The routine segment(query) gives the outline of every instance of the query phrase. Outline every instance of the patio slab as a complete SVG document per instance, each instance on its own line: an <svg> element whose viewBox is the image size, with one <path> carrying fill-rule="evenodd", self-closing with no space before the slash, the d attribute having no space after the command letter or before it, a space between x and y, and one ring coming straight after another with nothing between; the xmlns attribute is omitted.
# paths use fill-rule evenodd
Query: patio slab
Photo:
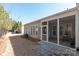
<svg viewBox="0 0 79 59"><path fill-rule="evenodd" d="M38 43L40 44L33 49L35 52L36 53L40 55L41 56L79 56L79 52L78 52L74 49L68 47L60 46L54 43L50 43L42 41Z"/></svg>

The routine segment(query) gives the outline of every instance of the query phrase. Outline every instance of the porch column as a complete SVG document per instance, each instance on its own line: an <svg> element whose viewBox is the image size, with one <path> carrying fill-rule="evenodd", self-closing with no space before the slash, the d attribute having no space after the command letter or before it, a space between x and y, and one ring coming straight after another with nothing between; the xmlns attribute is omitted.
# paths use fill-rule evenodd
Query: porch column
<svg viewBox="0 0 79 59"><path fill-rule="evenodd" d="M79 10L77 10L75 20L75 31L76 37L75 35L76 39L75 41L76 45L75 44L76 48L79 48Z"/></svg>
<svg viewBox="0 0 79 59"><path fill-rule="evenodd" d="M57 43L59 46L59 19L57 19Z"/></svg>
<svg viewBox="0 0 79 59"><path fill-rule="evenodd" d="M42 39L42 21L41 23L41 41Z"/></svg>
<svg viewBox="0 0 79 59"><path fill-rule="evenodd" d="M47 43L48 41L48 35L49 37L48 30L48 20L47 23Z"/></svg>

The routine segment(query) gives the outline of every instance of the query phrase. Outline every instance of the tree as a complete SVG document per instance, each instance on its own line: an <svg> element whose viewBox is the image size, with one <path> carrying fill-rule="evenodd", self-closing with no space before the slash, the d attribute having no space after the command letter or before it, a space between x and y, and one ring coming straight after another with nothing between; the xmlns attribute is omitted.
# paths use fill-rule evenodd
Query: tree
<svg viewBox="0 0 79 59"><path fill-rule="evenodd" d="M0 28L3 28L9 30L10 20L9 15L6 11L6 9L5 11L3 7L0 3Z"/></svg>
<svg viewBox="0 0 79 59"><path fill-rule="evenodd" d="M22 22L20 21L18 21L18 28L17 26L18 31L21 31L22 26Z"/></svg>
<svg viewBox="0 0 79 59"><path fill-rule="evenodd" d="M20 31L22 26L22 22L20 21L16 22L18 21L11 20L13 19L9 17L9 15L2 5L0 3L0 28L6 29L7 30L16 30Z"/></svg>
<svg viewBox="0 0 79 59"><path fill-rule="evenodd" d="M17 21L14 21L14 25L12 29L13 31L16 30L19 32L21 32L22 24L22 22L21 21L15 22Z"/></svg>
<svg viewBox="0 0 79 59"><path fill-rule="evenodd" d="M14 24L12 28L13 31L17 29L17 23L18 22L14 21L13 20Z"/></svg>

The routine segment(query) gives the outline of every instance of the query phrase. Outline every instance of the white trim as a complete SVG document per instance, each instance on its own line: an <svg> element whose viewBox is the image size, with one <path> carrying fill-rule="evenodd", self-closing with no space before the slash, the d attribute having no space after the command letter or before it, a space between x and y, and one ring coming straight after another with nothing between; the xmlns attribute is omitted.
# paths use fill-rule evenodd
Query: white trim
<svg viewBox="0 0 79 59"><path fill-rule="evenodd" d="M41 23L41 41L42 39L42 21Z"/></svg>
<svg viewBox="0 0 79 59"><path fill-rule="evenodd" d="M46 34L41 34L44 35L48 35Z"/></svg>
<svg viewBox="0 0 79 59"><path fill-rule="evenodd" d="M49 37L48 32L49 32L48 29L48 20L47 23L47 43L48 41L48 35Z"/></svg>
<svg viewBox="0 0 79 59"><path fill-rule="evenodd" d="M76 16L78 15L75 15L75 48L77 48L77 43L76 40L77 42L76 31L77 33L76 26Z"/></svg>
<svg viewBox="0 0 79 59"><path fill-rule="evenodd" d="M47 22L47 20L41 20L41 22Z"/></svg>
<svg viewBox="0 0 79 59"><path fill-rule="evenodd" d="M79 47L79 11L77 9L76 13L75 22L75 34L76 32L75 36L76 40L75 39L76 43L76 48Z"/></svg>
<svg viewBox="0 0 79 59"><path fill-rule="evenodd" d="M48 21L41 21L41 32L42 36L41 34L41 40L43 40L42 37L44 35L46 35L46 41L48 41ZM46 32L47 30L46 34L43 34L42 29L44 27L46 27ZM42 25L42 22L47 22L47 24L46 25Z"/></svg>
<svg viewBox="0 0 79 59"><path fill-rule="evenodd" d="M47 27L47 25L42 25L42 27Z"/></svg>
<svg viewBox="0 0 79 59"><path fill-rule="evenodd" d="M57 19L57 43L59 46L59 19Z"/></svg>

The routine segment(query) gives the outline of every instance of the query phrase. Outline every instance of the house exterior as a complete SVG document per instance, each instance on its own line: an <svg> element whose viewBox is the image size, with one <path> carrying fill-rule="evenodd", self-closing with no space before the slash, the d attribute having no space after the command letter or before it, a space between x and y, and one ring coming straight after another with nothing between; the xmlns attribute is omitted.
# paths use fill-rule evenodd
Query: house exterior
<svg viewBox="0 0 79 59"><path fill-rule="evenodd" d="M26 33L30 36L37 39L40 39L41 35L41 21L39 20L37 21L35 21L24 25L24 34L26 34Z"/></svg>
<svg viewBox="0 0 79 59"><path fill-rule="evenodd" d="M40 40L49 42L59 44L57 45L65 46L73 48L77 49L75 48L79 48L79 5L77 2L76 7L69 9L66 10L55 14L53 15L51 15L49 16L38 20L24 25L24 34L26 34L26 33L30 35L32 37L40 39Z"/></svg>

